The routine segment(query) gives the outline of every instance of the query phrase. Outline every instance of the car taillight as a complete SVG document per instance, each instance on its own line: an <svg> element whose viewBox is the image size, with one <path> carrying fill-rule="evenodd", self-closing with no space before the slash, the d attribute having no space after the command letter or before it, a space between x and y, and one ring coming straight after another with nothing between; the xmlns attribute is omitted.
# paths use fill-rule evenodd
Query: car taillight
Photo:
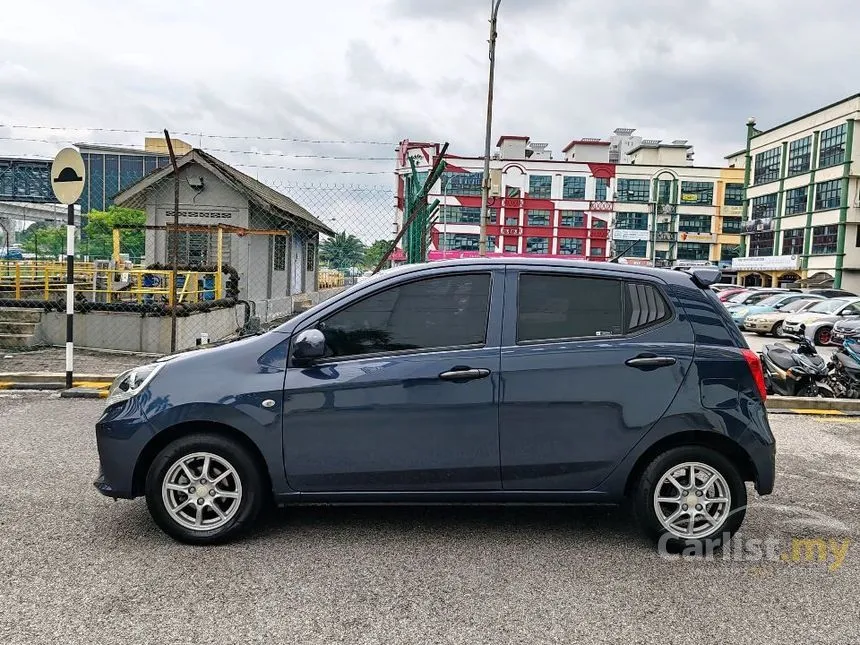
<svg viewBox="0 0 860 645"><path fill-rule="evenodd" d="M759 394L761 400L765 401L767 397L766 387L762 365L759 356L753 351L749 349L743 349L742 352L747 363Z"/></svg>

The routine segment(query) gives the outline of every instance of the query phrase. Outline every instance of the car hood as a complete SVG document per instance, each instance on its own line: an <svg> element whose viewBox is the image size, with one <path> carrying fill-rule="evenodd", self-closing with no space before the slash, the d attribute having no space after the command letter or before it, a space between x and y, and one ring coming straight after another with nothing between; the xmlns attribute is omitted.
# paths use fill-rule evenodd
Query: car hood
<svg viewBox="0 0 860 645"><path fill-rule="evenodd" d="M782 312L769 310L758 312L751 312L748 317L754 317L761 320L779 320L787 318L788 314Z"/></svg>
<svg viewBox="0 0 860 645"><path fill-rule="evenodd" d="M794 323L800 323L807 324L828 319L834 319L837 317L833 314L819 313L803 313L801 314L793 315L787 318L785 322Z"/></svg>

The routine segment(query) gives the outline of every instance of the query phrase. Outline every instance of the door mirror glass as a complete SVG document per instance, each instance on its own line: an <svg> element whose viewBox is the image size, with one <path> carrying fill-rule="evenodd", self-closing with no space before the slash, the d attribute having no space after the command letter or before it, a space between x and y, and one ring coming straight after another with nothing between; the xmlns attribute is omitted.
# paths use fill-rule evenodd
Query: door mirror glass
<svg viewBox="0 0 860 645"><path fill-rule="evenodd" d="M318 329L308 329L301 332L294 341L293 358L301 362L308 363L320 358L324 357L326 344L323 332Z"/></svg>

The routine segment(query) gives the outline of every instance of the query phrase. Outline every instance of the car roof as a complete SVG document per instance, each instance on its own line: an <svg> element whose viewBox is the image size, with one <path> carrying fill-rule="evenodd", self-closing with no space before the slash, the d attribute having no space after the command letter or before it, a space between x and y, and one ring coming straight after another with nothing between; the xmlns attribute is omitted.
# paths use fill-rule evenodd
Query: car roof
<svg viewBox="0 0 860 645"><path fill-rule="evenodd" d="M487 267L514 266L538 268L547 267L570 267L581 271L610 272L628 276L648 276L657 277L667 282L682 284L689 284L692 275L685 271L636 266L603 261L595 262L549 258L497 257L479 257L436 261L424 263L404 265L381 272L388 276L435 270L450 267L474 268Z"/></svg>

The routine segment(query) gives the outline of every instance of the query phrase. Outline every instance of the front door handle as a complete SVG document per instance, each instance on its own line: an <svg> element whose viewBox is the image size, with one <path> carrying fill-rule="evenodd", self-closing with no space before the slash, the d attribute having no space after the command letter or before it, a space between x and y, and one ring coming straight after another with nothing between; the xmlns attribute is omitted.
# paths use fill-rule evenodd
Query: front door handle
<svg viewBox="0 0 860 645"><path fill-rule="evenodd" d="M671 357L664 357L653 355L641 355L626 361L626 365L635 368L649 370L673 365L677 362L675 358Z"/></svg>
<svg viewBox="0 0 860 645"><path fill-rule="evenodd" d="M443 380L456 381L465 381L478 379L487 377L490 373L490 369L480 368L465 368L455 367L452 370L440 373L439 378Z"/></svg>

